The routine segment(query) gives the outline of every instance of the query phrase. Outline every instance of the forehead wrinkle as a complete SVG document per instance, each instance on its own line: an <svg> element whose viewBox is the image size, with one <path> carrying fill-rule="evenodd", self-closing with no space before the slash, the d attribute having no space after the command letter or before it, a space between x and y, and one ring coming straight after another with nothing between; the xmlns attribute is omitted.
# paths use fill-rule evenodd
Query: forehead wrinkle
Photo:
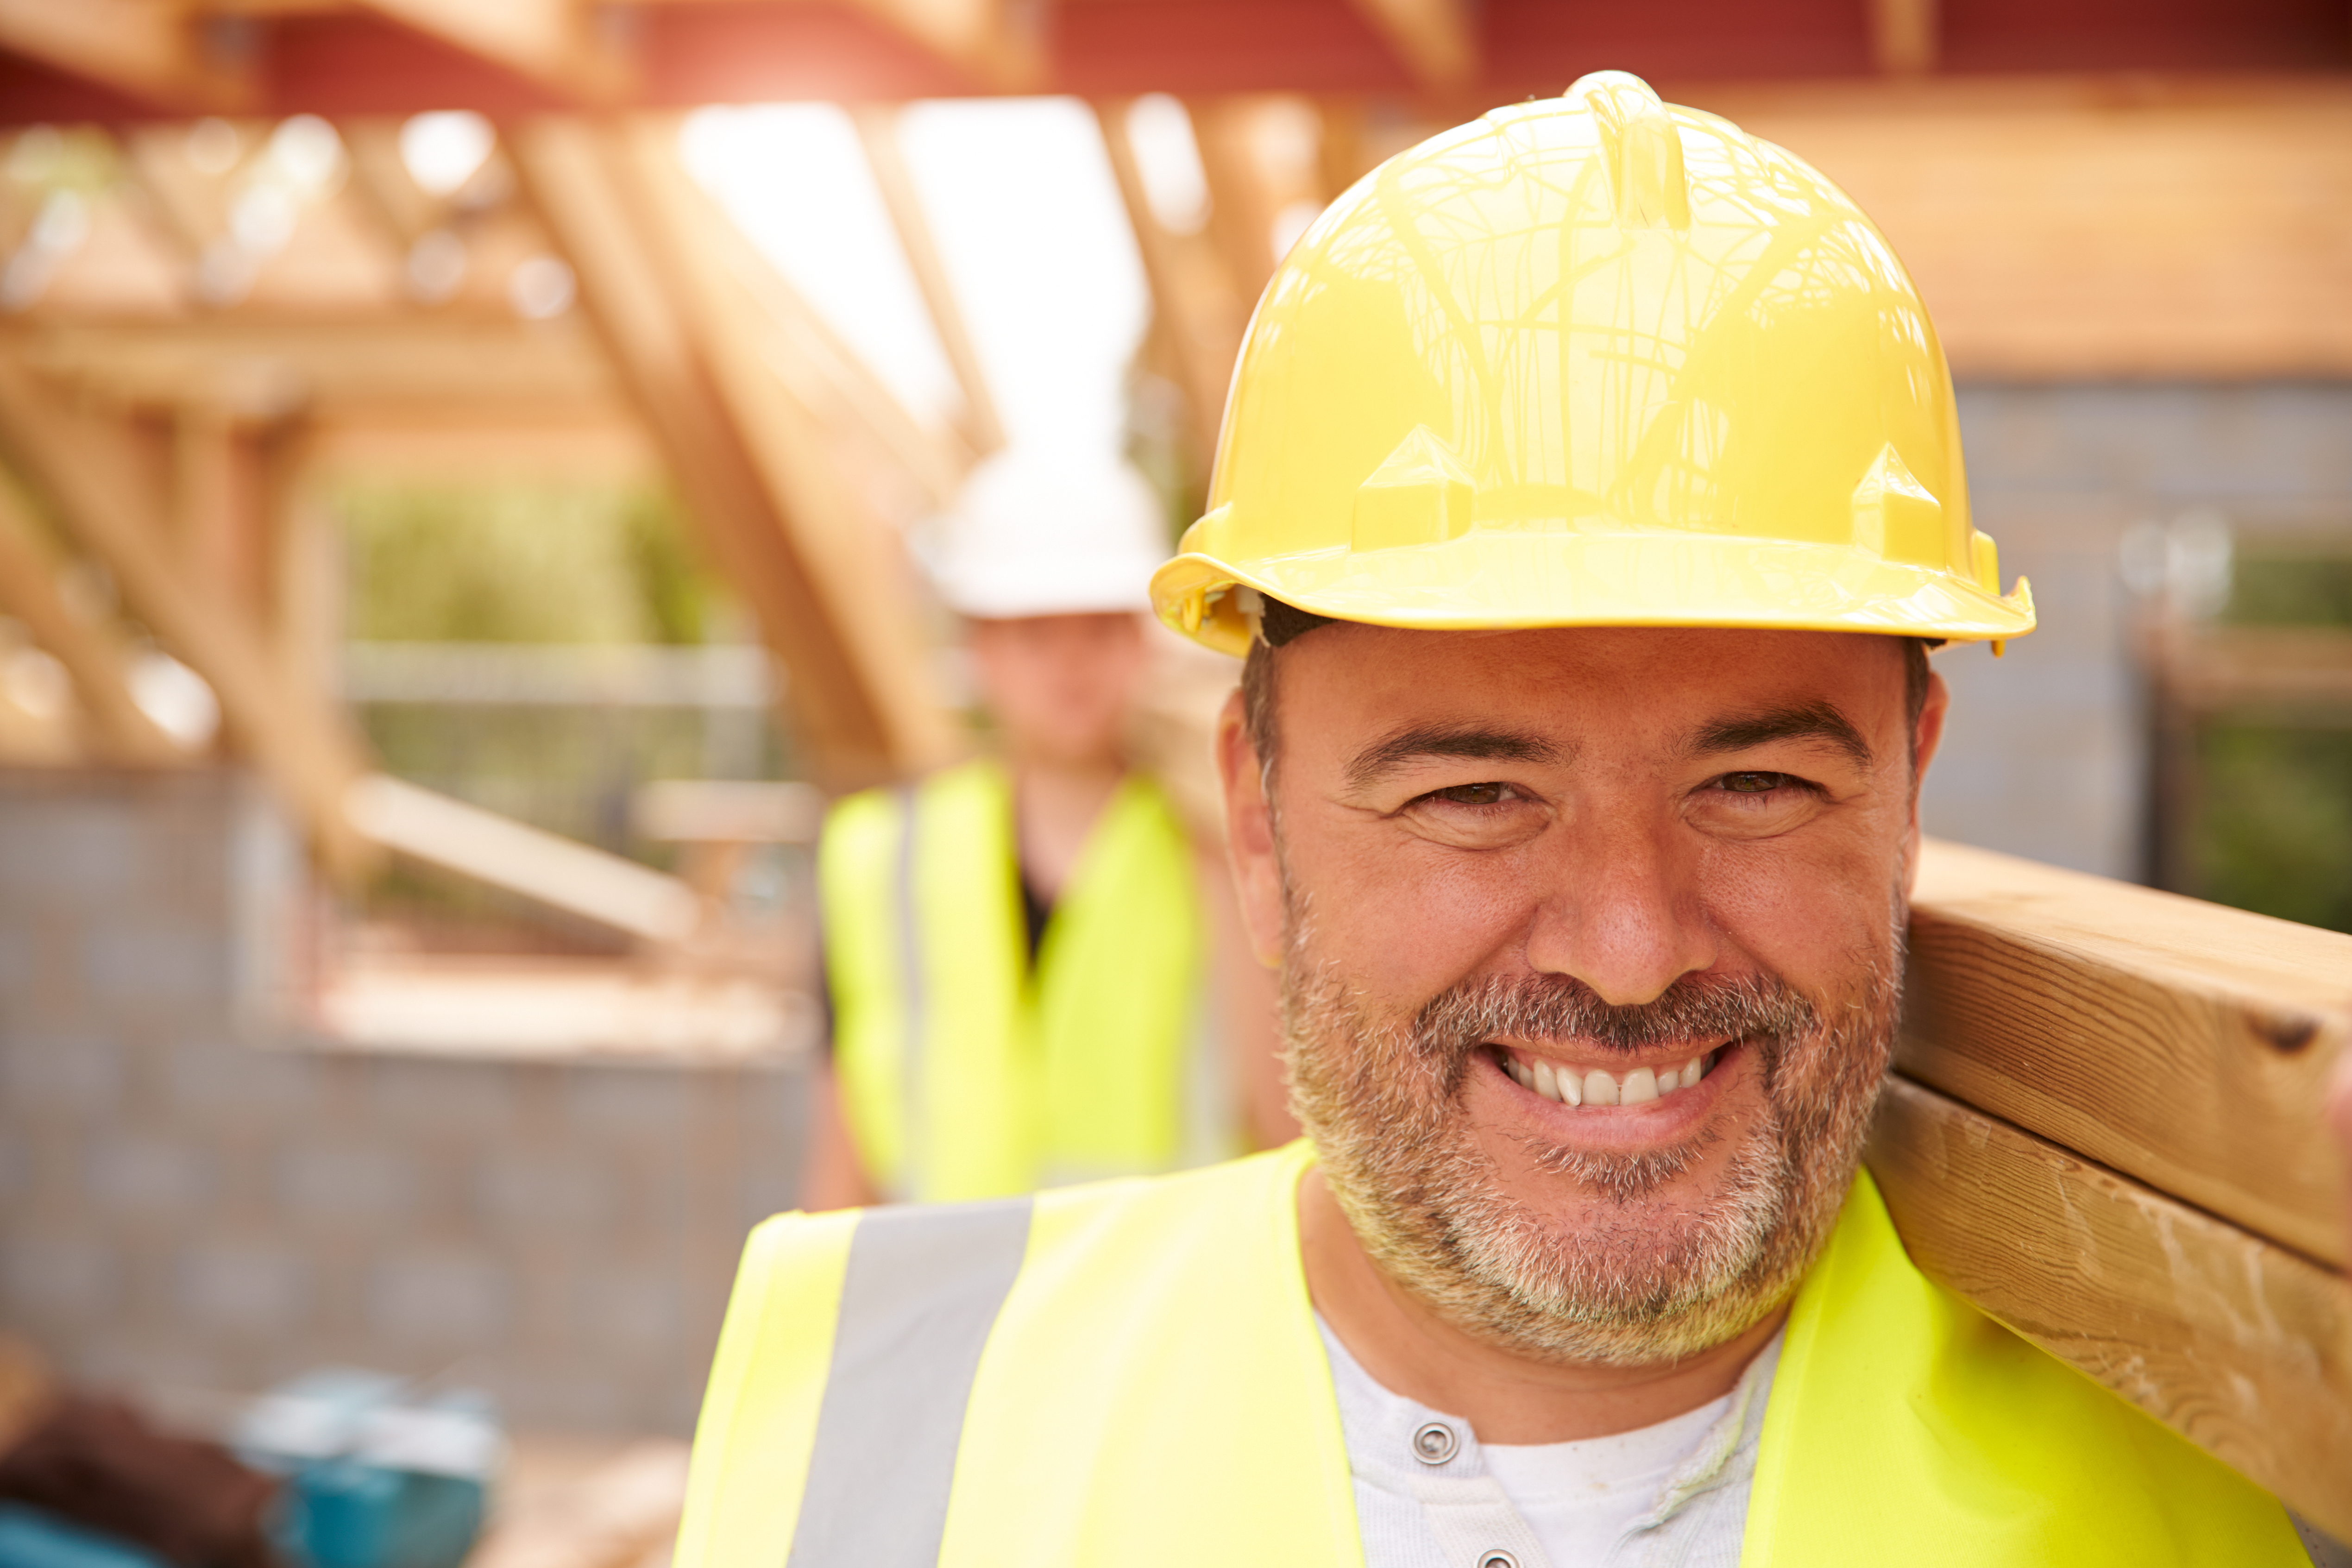
<svg viewBox="0 0 2352 1568"><path fill-rule="evenodd" d="M1464 723L1409 726L1397 730L1357 752L1347 763L1343 774L1349 789L1363 789L1405 763L1426 758L1487 760L1553 764L1564 760L1562 749L1544 738L1526 732Z"/></svg>
<svg viewBox="0 0 2352 1568"><path fill-rule="evenodd" d="M1823 700L1717 719L1695 731L1685 745L1686 753L1696 757L1735 752L1778 741L1820 741L1837 748L1865 771L1874 765L1874 753L1859 730L1834 706Z"/></svg>

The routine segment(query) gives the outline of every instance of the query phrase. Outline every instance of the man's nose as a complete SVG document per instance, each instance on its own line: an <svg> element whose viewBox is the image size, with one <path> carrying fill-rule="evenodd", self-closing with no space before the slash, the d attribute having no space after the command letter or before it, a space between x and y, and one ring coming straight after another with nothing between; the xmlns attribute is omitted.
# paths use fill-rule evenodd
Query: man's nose
<svg viewBox="0 0 2352 1568"><path fill-rule="evenodd" d="M1570 974L1609 1005L1630 1005L1652 1002L1682 975L1706 971L1717 958L1717 942L1698 895L1696 858L1660 826L1636 822L1608 824L1589 822L1556 827L1541 873L1547 881L1528 942L1528 960L1538 972Z"/></svg>

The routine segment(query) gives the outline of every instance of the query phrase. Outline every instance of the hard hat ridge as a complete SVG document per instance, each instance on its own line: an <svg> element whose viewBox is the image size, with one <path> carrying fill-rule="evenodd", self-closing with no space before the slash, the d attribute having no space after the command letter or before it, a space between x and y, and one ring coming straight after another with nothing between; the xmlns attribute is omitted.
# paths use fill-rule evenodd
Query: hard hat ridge
<svg viewBox="0 0 2352 1568"><path fill-rule="evenodd" d="M1629 73L1609 70L1587 74L1570 88L1565 97L1582 100L1591 110L1602 141L1617 222L1623 227L1687 229L1691 220L1681 138L1664 105L1644 80Z"/></svg>
<svg viewBox="0 0 2352 1568"><path fill-rule="evenodd" d="M1714 116L1663 103L1637 77L1601 71L1559 98L1503 108L1392 158L1332 205L1284 262L1262 299L1235 372L1208 509L1152 581L1161 618L1213 647L1241 653L1250 632L1237 590L1251 589L1314 615L1412 628L1668 625L1832 629L1967 640L2020 636L2034 624L2025 585L2001 596L1993 542L1971 526L1949 375L1924 307L1886 243L1843 194L1800 160Z"/></svg>

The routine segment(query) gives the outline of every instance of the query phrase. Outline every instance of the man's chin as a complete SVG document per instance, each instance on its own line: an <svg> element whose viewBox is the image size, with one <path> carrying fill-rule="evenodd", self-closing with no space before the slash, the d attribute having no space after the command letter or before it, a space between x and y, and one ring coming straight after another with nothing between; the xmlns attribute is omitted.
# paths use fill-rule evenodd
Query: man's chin
<svg viewBox="0 0 2352 1568"><path fill-rule="evenodd" d="M1681 1145L1629 1152L1561 1148L1532 1152L1538 1168L1512 1182L1491 1169L1485 1192L1459 1184L1450 1195L1452 1251L1477 1287L1444 1304L1458 1316L1465 1308L1483 1321L1469 1325L1553 1359L1635 1365L1676 1360L1737 1335L1780 1306L1794 1278L1775 1245L1787 1232L1789 1186L1767 1139L1758 1139L1728 1152L1709 1134Z"/></svg>
<svg viewBox="0 0 2352 1568"><path fill-rule="evenodd" d="M1893 1034L1893 988L1874 986L1868 1006L1834 1009L1843 1027L1823 1029L1811 1005L1768 977L1734 986L1696 985L1638 1009L1602 1009L1559 982L1470 987L1426 1004L1412 1020L1368 1021L1329 970L1296 968L1286 981L1295 1105L1323 1158L1325 1179L1367 1252L1390 1279L1471 1334L1534 1360L1637 1366L1678 1361L1740 1335L1787 1300L1836 1217ZM1603 1049L1629 1059L1664 1041L1732 1041L1693 1086L1632 1103L1534 1094L1502 1058L1510 1047L1574 1065Z"/></svg>

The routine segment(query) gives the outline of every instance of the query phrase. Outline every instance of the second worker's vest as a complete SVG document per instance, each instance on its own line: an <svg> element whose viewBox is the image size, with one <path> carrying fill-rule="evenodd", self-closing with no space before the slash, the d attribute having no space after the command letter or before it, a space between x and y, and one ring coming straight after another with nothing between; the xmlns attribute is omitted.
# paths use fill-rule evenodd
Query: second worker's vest
<svg viewBox="0 0 2352 1568"><path fill-rule="evenodd" d="M1236 1102L1219 1055L1203 1044L1202 917L1192 847L1162 793L1144 776L1129 774L1105 807L1048 921L1034 967L1027 952L1009 779L995 763L977 762L938 773L908 789L871 791L844 800L828 817L818 861L837 1068L851 1132L866 1168L891 1197L937 1202L1008 1195L1077 1180L1173 1170L1235 1152Z"/></svg>
<svg viewBox="0 0 2352 1568"><path fill-rule="evenodd" d="M1313 1154L1305 1144L1207 1170L978 1205L783 1216L754 1232L739 1274L698 1430L677 1568L1361 1568L1349 1455L1300 1259L1296 1191ZM1795 1297L1761 1431L1740 1563L1754 1568L2301 1568L2307 1561L2281 1504L2179 1436L1926 1279L1906 1258L1872 1180L1859 1174L1831 1241Z"/></svg>

